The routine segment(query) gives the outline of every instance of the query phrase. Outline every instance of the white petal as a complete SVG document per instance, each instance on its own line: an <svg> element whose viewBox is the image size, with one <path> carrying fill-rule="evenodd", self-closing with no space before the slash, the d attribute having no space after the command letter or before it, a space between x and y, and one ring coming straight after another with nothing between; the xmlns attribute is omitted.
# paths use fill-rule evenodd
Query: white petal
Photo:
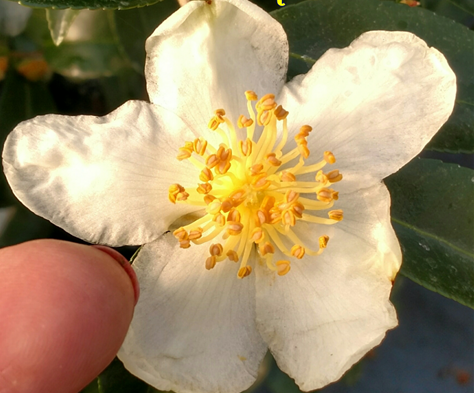
<svg viewBox="0 0 474 393"><path fill-rule="evenodd" d="M143 247L133 265L136 271L141 288L141 294L128 335L118 356L129 371L160 390L172 390L178 393L198 392L221 393L242 391L256 380L258 366L267 350L255 326L255 283L252 275L243 280L237 279L237 265L227 260L217 264L213 270L207 271L204 267L209 245L193 246L186 250L178 248L176 240L170 233L156 241Z"/></svg>
<svg viewBox="0 0 474 393"><path fill-rule="evenodd" d="M169 109L183 118L193 129L205 129L215 110L221 108L225 109L231 120L235 122L240 114L247 114L247 109L244 91L253 90L260 95L271 93L277 94L285 83L288 58L288 45L286 36L281 25L259 7L245 0L213 0L211 5L204 1L192 1L184 6L159 26L146 43L147 55L146 71L147 87L151 101Z"/></svg>
<svg viewBox="0 0 474 393"><path fill-rule="evenodd" d="M300 238L308 243L316 242L318 236L328 232L330 238L328 246L321 256L305 257L299 261L293 261L289 273L281 277L271 274L268 269L257 268L257 327L275 357L280 368L294 378L303 391L319 388L336 380L368 351L381 342L387 330L397 325L395 310L389 300L393 277L400 265L401 254L394 232L390 225L388 193L384 185L377 185L367 190L353 195L352 201L346 203L344 221L329 227L320 225L315 230L302 225L299 231Z"/></svg>
<svg viewBox="0 0 474 393"><path fill-rule="evenodd" d="M289 111L293 132L304 123L314 128L307 140L313 158L319 160L324 150L330 150L336 155L338 166L353 185L353 189L370 186L397 170L417 154L426 145L452 112L456 90L455 76L443 55L433 48L428 48L425 42L410 33L376 31L363 34L346 49L331 49L318 60L307 75L297 77L282 90L282 104Z"/></svg>
<svg viewBox="0 0 474 393"><path fill-rule="evenodd" d="M178 117L164 109L140 101L130 101L105 117L46 115L22 123L8 136L3 153L3 166L9 183L18 199L34 212L76 236L91 242L113 245L142 244L158 238L176 218L191 211L192 207L178 204L173 206L168 200L168 187L178 181L185 187L197 172L175 159L178 147L194 137Z"/></svg>
<svg viewBox="0 0 474 393"><path fill-rule="evenodd" d="M32 11L32 9L28 7L23 6L14 2L5 0L0 0L0 35L15 36L21 33L25 28Z"/></svg>

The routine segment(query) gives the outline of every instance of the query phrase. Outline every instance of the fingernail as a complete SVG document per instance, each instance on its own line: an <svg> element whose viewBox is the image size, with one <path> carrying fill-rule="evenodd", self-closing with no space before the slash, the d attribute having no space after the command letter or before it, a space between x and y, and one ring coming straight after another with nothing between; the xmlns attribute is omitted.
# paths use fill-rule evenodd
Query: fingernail
<svg viewBox="0 0 474 393"><path fill-rule="evenodd" d="M91 245L91 247L95 248L107 254L117 261L122 267L126 272L131 280L134 291L135 305L137 304L140 294L140 290L138 280L135 272L127 259L117 251L109 247L101 245Z"/></svg>

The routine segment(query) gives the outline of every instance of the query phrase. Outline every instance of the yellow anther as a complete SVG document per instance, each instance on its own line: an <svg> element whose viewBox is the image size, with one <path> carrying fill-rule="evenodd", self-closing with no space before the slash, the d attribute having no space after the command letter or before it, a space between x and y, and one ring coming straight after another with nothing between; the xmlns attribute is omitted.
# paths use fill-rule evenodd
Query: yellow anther
<svg viewBox="0 0 474 393"><path fill-rule="evenodd" d="M268 212L261 209L259 209L256 213L257 225L261 226L262 225L270 221L270 216Z"/></svg>
<svg viewBox="0 0 474 393"><path fill-rule="evenodd" d="M277 270L277 274L280 276L284 276L285 275L291 270L290 261L286 260L281 260L276 263Z"/></svg>
<svg viewBox="0 0 474 393"><path fill-rule="evenodd" d="M262 174L257 175L252 179L252 183L255 189L258 190L263 190L269 187L271 183L271 182L267 180L267 175L266 173L262 173Z"/></svg>
<svg viewBox="0 0 474 393"><path fill-rule="evenodd" d="M282 212L281 217L283 225L285 225L294 226L296 222L296 218L292 211L290 210L286 210Z"/></svg>
<svg viewBox="0 0 474 393"><path fill-rule="evenodd" d="M184 187L178 184L172 184L169 188L169 199L172 203L176 203L177 198L180 193L184 193L185 191Z"/></svg>
<svg viewBox="0 0 474 393"><path fill-rule="evenodd" d="M225 148L227 147L223 144L221 144L217 152L216 153L217 158L221 161L230 161L232 158L232 150L229 148Z"/></svg>
<svg viewBox="0 0 474 393"><path fill-rule="evenodd" d="M262 242L263 241L265 237L264 232L261 227L256 227L252 232L251 237L252 241L257 244Z"/></svg>
<svg viewBox="0 0 474 393"><path fill-rule="evenodd" d="M257 115L257 123L261 126L266 126L269 124L272 117L272 115L271 111L259 111Z"/></svg>
<svg viewBox="0 0 474 393"><path fill-rule="evenodd" d="M324 159L327 163L332 164L334 164L336 161L336 159L332 152L328 151L325 151L324 154Z"/></svg>
<svg viewBox="0 0 474 393"><path fill-rule="evenodd" d="M210 249L209 247L209 251L211 255L212 256L221 256L223 251L223 246L219 243L215 243L217 244L211 244Z"/></svg>
<svg viewBox="0 0 474 393"><path fill-rule="evenodd" d="M319 247L322 249L326 248L329 240L329 236L325 235L319 237Z"/></svg>
<svg viewBox="0 0 474 393"><path fill-rule="evenodd" d="M259 247L259 251L261 256L266 256L264 255L271 253L272 255L275 251L274 246L269 242L265 242L265 244L264 244Z"/></svg>
<svg viewBox="0 0 474 393"><path fill-rule="evenodd" d="M198 185L197 189L196 189L199 194L208 194L212 189L212 185L209 183L201 183L203 184L198 184Z"/></svg>
<svg viewBox="0 0 474 393"><path fill-rule="evenodd" d="M189 233L188 239L191 240L196 240L202 237L203 229L199 227L198 228L191 230Z"/></svg>
<svg viewBox="0 0 474 393"><path fill-rule="evenodd" d="M260 209L266 212L269 212L273 207L275 203L275 198L272 196L266 195L262 201L260 207Z"/></svg>
<svg viewBox="0 0 474 393"><path fill-rule="evenodd" d="M260 174L260 173L263 169L263 164L259 163L250 167L249 169L252 175L255 175Z"/></svg>
<svg viewBox="0 0 474 393"><path fill-rule="evenodd" d="M243 115L240 115L238 119L237 124L239 128L244 128L249 127L253 124L253 120L251 119L249 119Z"/></svg>
<svg viewBox="0 0 474 393"><path fill-rule="evenodd" d="M238 235L242 232L243 226L244 225L239 222L233 221L228 221L228 223L226 231L229 235L235 236Z"/></svg>
<svg viewBox="0 0 474 393"><path fill-rule="evenodd" d="M298 148L300 153L302 157L306 159L308 158L310 154L310 150L308 149L307 144L306 142L302 143L298 143Z"/></svg>
<svg viewBox="0 0 474 393"><path fill-rule="evenodd" d="M194 150L198 155L203 156L205 153L207 146L208 142L204 139L202 138L198 138L196 139L195 139L193 144Z"/></svg>
<svg viewBox="0 0 474 393"><path fill-rule="evenodd" d="M185 147L180 147L179 150L178 155L175 157L180 161L181 161L190 157L191 157L192 153L193 150L191 150Z"/></svg>
<svg viewBox="0 0 474 393"><path fill-rule="evenodd" d="M245 201L246 195L246 194L245 190L241 189L235 191L229 195L229 198L232 202L234 207L236 207L238 206Z"/></svg>
<svg viewBox="0 0 474 393"><path fill-rule="evenodd" d="M299 245L294 245L291 249L291 255L297 258L297 259L301 259L304 257L305 253L305 248Z"/></svg>
<svg viewBox="0 0 474 393"><path fill-rule="evenodd" d="M239 257L236 251L232 250L229 250L226 254L229 260L234 261L232 262L237 262L239 261Z"/></svg>
<svg viewBox="0 0 474 393"><path fill-rule="evenodd" d="M249 91L245 91L245 95L247 100L250 101L254 101L258 100L258 98L257 94L253 91L247 90Z"/></svg>
<svg viewBox="0 0 474 393"><path fill-rule="evenodd" d="M213 216L213 220L218 226L223 227L225 225L226 221L225 217L222 213L218 213Z"/></svg>
<svg viewBox="0 0 474 393"><path fill-rule="evenodd" d="M296 178L294 174L290 172L286 171L283 171L281 174L281 181L286 182L292 182L296 181Z"/></svg>
<svg viewBox="0 0 474 393"><path fill-rule="evenodd" d="M206 209L208 213L213 214L213 215L219 213L221 210L221 201L217 199L215 199L208 205L207 209Z"/></svg>
<svg viewBox="0 0 474 393"><path fill-rule="evenodd" d="M329 182L333 183L338 182L341 180L342 180L343 176L344 175L340 174L339 170L333 170L326 174L326 176Z"/></svg>
<svg viewBox="0 0 474 393"><path fill-rule="evenodd" d="M333 192L332 196L334 200L338 200L338 196L339 192Z"/></svg>
<svg viewBox="0 0 474 393"><path fill-rule="evenodd" d="M282 219L282 215L280 211L272 209L270 216L270 222L271 224L275 224L281 221Z"/></svg>
<svg viewBox="0 0 474 393"><path fill-rule="evenodd" d="M252 270L253 269L249 266L243 266L245 267L241 267L238 272L238 278L242 279L242 278L246 277L251 274Z"/></svg>
<svg viewBox="0 0 474 393"><path fill-rule="evenodd" d="M318 171L315 177L315 180L323 184L327 183L329 181L327 177L323 172L321 169L320 171Z"/></svg>
<svg viewBox="0 0 474 393"><path fill-rule="evenodd" d="M204 196L204 203L205 201L206 205L208 205L216 199L217 198L212 195L208 195Z"/></svg>
<svg viewBox="0 0 474 393"><path fill-rule="evenodd" d="M245 156L248 157L252 153L252 149L253 145L251 140L247 138L245 141L240 141L239 143L240 151L244 157Z"/></svg>
<svg viewBox="0 0 474 393"><path fill-rule="evenodd" d="M329 218L338 221L342 221L343 219L343 211L339 209L340 210L333 210L328 213Z"/></svg>
<svg viewBox="0 0 474 393"><path fill-rule="evenodd" d="M306 137L307 137L312 130L312 127L308 125L303 125L300 129L300 133Z"/></svg>
<svg viewBox="0 0 474 393"><path fill-rule="evenodd" d="M296 192L293 190L288 190L285 194L284 201L288 203L291 203L297 201L297 198L298 200L300 194Z"/></svg>
<svg viewBox="0 0 474 393"><path fill-rule="evenodd" d="M173 236L174 236L179 240L183 240L188 239L188 234L186 230L182 227L181 227L173 232Z"/></svg>
<svg viewBox="0 0 474 393"><path fill-rule="evenodd" d="M204 182L212 181L214 178L214 177L211 170L207 167L205 167L201 172L199 176L199 179Z"/></svg>
<svg viewBox="0 0 474 393"><path fill-rule="evenodd" d="M215 131L223 121L220 121L218 117L217 116L213 116L215 117L212 117L208 124L208 128Z"/></svg>
<svg viewBox="0 0 474 393"><path fill-rule="evenodd" d="M256 105L256 109L259 111L268 111L275 108L277 105L274 99L276 97L272 94L266 94L260 99Z"/></svg>
<svg viewBox="0 0 474 393"><path fill-rule="evenodd" d="M216 173L220 174L224 174L227 173L231 166L231 165L230 161L221 161L216 167L215 169Z"/></svg>
<svg viewBox="0 0 474 393"><path fill-rule="evenodd" d="M317 199L323 202L327 202L328 203L332 201L334 199L338 199L333 197L336 194L336 198L338 193L333 192L335 191L334 190L326 188L321 188L317 193Z"/></svg>
<svg viewBox="0 0 474 393"><path fill-rule="evenodd" d="M179 241L180 247L181 248L185 249L189 248L191 244L190 245L190 240L188 239L184 239L186 240L181 240Z"/></svg>
<svg viewBox="0 0 474 393"><path fill-rule="evenodd" d="M206 259L205 266L206 269L209 270L213 269L215 266L217 261L216 256L211 256Z"/></svg>
<svg viewBox="0 0 474 393"><path fill-rule="evenodd" d="M213 168L217 165L219 164L219 160L216 155L217 154L211 154L213 155L209 155L206 160L206 166L209 168Z"/></svg>
<svg viewBox="0 0 474 393"><path fill-rule="evenodd" d="M229 212L233 207L232 199L226 198L222 201L221 206L221 211L225 213Z"/></svg>
<svg viewBox="0 0 474 393"><path fill-rule="evenodd" d="M228 221L240 222L241 220L241 215L239 211L237 209L233 208L229 211L227 218Z"/></svg>
<svg viewBox="0 0 474 393"><path fill-rule="evenodd" d="M179 193L176 196L176 200L179 201L183 201L187 200L188 196L189 198L189 193L188 193L184 191Z"/></svg>
<svg viewBox="0 0 474 393"><path fill-rule="evenodd" d="M276 154L272 152L272 153L265 154L267 155L265 157L267 161L270 165L277 167L280 166L282 162L276 158Z"/></svg>
<svg viewBox="0 0 474 393"><path fill-rule="evenodd" d="M302 215L305 208L303 204L299 202L294 202L291 209L294 215L298 218L302 218Z"/></svg>
<svg viewBox="0 0 474 393"><path fill-rule="evenodd" d="M274 114L278 120L282 120L286 118L288 116L289 112L284 109L280 104L274 111Z"/></svg>
<svg viewBox="0 0 474 393"><path fill-rule="evenodd" d="M224 109L218 109L214 112L215 114L218 118L220 120L223 122L224 122L224 118L222 117L224 117L226 113Z"/></svg>

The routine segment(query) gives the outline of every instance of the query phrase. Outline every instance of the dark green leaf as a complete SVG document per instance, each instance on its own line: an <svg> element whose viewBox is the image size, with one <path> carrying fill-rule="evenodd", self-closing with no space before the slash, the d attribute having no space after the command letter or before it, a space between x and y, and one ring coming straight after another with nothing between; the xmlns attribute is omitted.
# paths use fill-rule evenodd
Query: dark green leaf
<svg viewBox="0 0 474 393"><path fill-rule="evenodd" d="M364 32L372 30L398 30L409 31L417 35L444 54L457 76L458 90L456 108L453 115L429 146L430 149L457 152L474 152L473 126L474 122L474 73L472 72L474 47L474 32L459 24L421 8L414 8L388 1L372 0L315 0L304 2L275 11L272 14L284 27L288 35L290 46L290 54L289 77L307 72L317 59L327 50L334 47L339 48L345 47Z"/></svg>
<svg viewBox="0 0 474 393"><path fill-rule="evenodd" d="M149 389L147 384L131 374L125 369L121 361L117 358L99 375L98 379L99 393L148 393Z"/></svg>
<svg viewBox="0 0 474 393"><path fill-rule="evenodd" d="M142 8L137 8L132 10L122 11L116 11L115 16L118 36L136 71L143 73L145 58L145 41L162 22L169 16L178 9L178 4L176 0L165 0L150 7Z"/></svg>
<svg viewBox="0 0 474 393"><path fill-rule="evenodd" d="M51 113L55 112L55 105L51 96L44 82L30 82L12 70L7 74L1 86L0 95L0 144L3 150L3 145L7 136L14 127L23 120L29 119L37 115ZM17 200L12 194L2 171L0 175L0 207L12 205Z"/></svg>
<svg viewBox="0 0 474 393"><path fill-rule="evenodd" d="M385 180L392 196L392 220L404 253L404 260L401 273L420 284L468 306L474 307L474 170L429 159L415 159L399 171Z"/></svg>
<svg viewBox="0 0 474 393"><path fill-rule="evenodd" d="M161 0L20 0L19 2L24 5L37 8L45 8L64 9L68 8L77 9L128 9L137 7L141 7L153 4Z"/></svg>

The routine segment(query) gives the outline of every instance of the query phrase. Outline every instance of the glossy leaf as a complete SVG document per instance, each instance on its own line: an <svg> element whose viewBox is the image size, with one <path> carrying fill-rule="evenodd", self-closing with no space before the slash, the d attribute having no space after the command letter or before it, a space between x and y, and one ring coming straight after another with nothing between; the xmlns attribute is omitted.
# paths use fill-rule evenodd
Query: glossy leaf
<svg viewBox="0 0 474 393"><path fill-rule="evenodd" d="M390 191L392 199L392 221L402 246L404 257L401 273L420 284L468 306L474 307L474 170L429 159L415 159L398 172L384 180Z"/></svg>
<svg viewBox="0 0 474 393"><path fill-rule="evenodd" d="M22 4L30 7L41 8L45 8L64 9L68 8L77 9L88 9L92 10L99 9L128 9L138 7L142 7L156 3L161 0L20 0L20 4Z"/></svg>
<svg viewBox="0 0 474 393"><path fill-rule="evenodd" d="M329 48L344 48L364 32L372 30L396 30L409 31L417 35L444 54L457 76L458 88L455 112L427 148L429 149L456 152L474 152L473 126L474 122L474 74L472 70L472 58L469 54L474 53L474 32L459 24L421 8L414 8L388 1L372 0L333 0L329 1L313 0L286 7L271 13L283 26L288 35L290 46L290 54L289 77L307 72L317 59Z"/></svg>

